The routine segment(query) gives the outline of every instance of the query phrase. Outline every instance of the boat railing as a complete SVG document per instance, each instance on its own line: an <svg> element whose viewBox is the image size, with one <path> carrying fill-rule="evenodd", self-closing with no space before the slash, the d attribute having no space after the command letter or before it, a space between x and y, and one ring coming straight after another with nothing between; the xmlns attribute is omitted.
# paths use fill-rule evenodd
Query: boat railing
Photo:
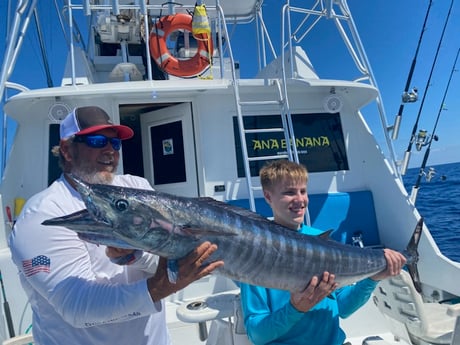
<svg viewBox="0 0 460 345"><path fill-rule="evenodd" d="M346 0L316 0L314 5L309 9L292 5L295 1L287 0L283 8L281 31L282 43L281 42L282 51L287 50L290 63L290 75L295 79L295 74L294 67L292 63L295 59L294 54L294 44L300 44L308 35L317 24L323 19L333 20L336 27L357 69L361 74L352 81L359 82L366 82L375 87L378 93L375 101L382 128L382 131L393 171L396 176L401 177L397 165L397 161L390 133L393 128L388 123L382 100L381 94L356 26L350 11ZM285 68L283 68L283 85L286 85L287 78ZM281 54L281 66L285 67L285 54ZM299 15L295 22L293 19L293 15ZM288 95L286 90L285 95L288 103ZM347 31L342 23L346 24L348 28Z"/></svg>
<svg viewBox="0 0 460 345"><path fill-rule="evenodd" d="M137 1L133 3L121 0L105 1L92 1L86 0L81 3L75 4L69 2L66 7L67 21L70 33L70 37L71 79L66 85L73 85L77 83L75 53L74 49L75 41L72 33L74 29L73 12L80 11L86 16L91 16L92 30L98 27L98 15L104 15L108 18L115 17L115 21L125 21L123 28L123 36L109 32L106 38L116 37L121 45L120 49L123 63L127 63L127 42L142 44L145 56L145 67L146 71L144 79L152 80L152 62L148 39L141 39L140 35L135 36L130 26L136 27L142 37L149 37L152 26L156 24L156 20L164 16L180 13L193 13L195 7L202 1L193 1L187 0L179 2L167 2L160 4L152 4L147 1ZM229 43L228 36L224 38L222 34L224 31L222 25L227 25L226 19L232 23L244 23L252 21L255 15L253 11L238 11L237 3L241 3L241 0L224 4L227 8L228 12L221 7L219 0L206 4L206 11L211 23L218 49L220 77L224 77L224 70L223 53L228 51L227 47ZM87 53L91 61L98 61L98 53L94 42L89 41ZM224 51L223 42L228 44ZM115 27L118 23L109 23ZM254 0L249 2L258 3ZM143 23L150 23L144 26Z"/></svg>
<svg viewBox="0 0 460 345"><path fill-rule="evenodd" d="M83 15L90 18L91 22L90 30L94 30L97 25L97 15L105 13L109 16L113 16L120 20L129 20L123 28L131 27L130 37L132 37L132 26L139 30L141 22L148 22L169 14L182 13L192 13L197 3L201 3L202 1L183 0L179 2L152 3L147 0L130 1L122 0L86 0L74 1L68 0L57 14L62 27L66 27L64 34L70 52L69 57L70 61L68 68L70 72L66 85L75 85L81 83L77 76L78 60L78 51L83 50L92 62L98 54L94 46L90 46L92 32L85 32L86 28L79 28L76 19ZM9 30L8 45L6 50L0 77L0 92L3 101L5 88L9 87L7 83L13 70L23 42L25 35L37 9L38 0L24 0L18 2L13 21ZM224 16L227 20L233 23L244 23L252 21L255 15L251 7L257 0L237 0L224 3L224 11L219 11L220 1L216 0L206 5L207 14L213 21L215 32L220 35L222 22L218 15ZM144 49L147 57L146 79L152 79L152 70L148 40L144 40ZM144 25L144 38L149 36L148 26ZM222 40L221 36L216 39L221 50ZM89 37L87 45L83 39L85 33ZM244 2L243 10L238 6ZM125 49L120 49L123 54ZM134 24L129 22L134 20ZM221 61L221 71L223 66Z"/></svg>

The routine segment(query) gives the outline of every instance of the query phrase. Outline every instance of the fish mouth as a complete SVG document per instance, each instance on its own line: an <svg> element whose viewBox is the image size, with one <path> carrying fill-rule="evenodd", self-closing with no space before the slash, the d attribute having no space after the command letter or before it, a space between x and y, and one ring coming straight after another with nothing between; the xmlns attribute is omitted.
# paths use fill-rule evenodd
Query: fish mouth
<svg viewBox="0 0 460 345"><path fill-rule="evenodd" d="M89 233L96 234L112 232L113 230L113 224L110 220L102 218L95 219L93 215L86 209L84 209L68 215L48 219L42 222L42 225L51 226L63 226L73 230L79 233Z"/></svg>
<svg viewBox="0 0 460 345"><path fill-rule="evenodd" d="M109 234L84 233L78 233L78 237L82 240L88 242L99 245L100 244L120 248L133 250L138 248L133 246L125 241L122 240Z"/></svg>
<svg viewBox="0 0 460 345"><path fill-rule="evenodd" d="M74 231L77 233L80 239L97 245L104 245L127 249L137 249L137 247L133 246L117 236L115 232L114 233L113 223L108 220L102 219L95 219L87 209L83 209L83 210L64 216L48 219L42 222L42 225L51 226L62 226Z"/></svg>

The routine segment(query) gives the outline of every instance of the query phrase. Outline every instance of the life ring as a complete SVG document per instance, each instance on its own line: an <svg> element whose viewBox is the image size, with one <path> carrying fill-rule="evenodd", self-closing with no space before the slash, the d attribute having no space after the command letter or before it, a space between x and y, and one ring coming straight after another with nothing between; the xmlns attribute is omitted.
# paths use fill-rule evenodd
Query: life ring
<svg viewBox="0 0 460 345"><path fill-rule="evenodd" d="M178 59L172 55L168 49L166 42L167 37L174 31L185 30L192 32L192 16L184 13L177 13L179 14L165 16L160 19L152 30L150 35L149 46L151 55L160 68L172 75L182 77L192 77L200 75L210 67L211 61L211 55L213 50L212 39L206 34L200 34L194 35L197 42L197 51L195 55L188 59Z"/></svg>

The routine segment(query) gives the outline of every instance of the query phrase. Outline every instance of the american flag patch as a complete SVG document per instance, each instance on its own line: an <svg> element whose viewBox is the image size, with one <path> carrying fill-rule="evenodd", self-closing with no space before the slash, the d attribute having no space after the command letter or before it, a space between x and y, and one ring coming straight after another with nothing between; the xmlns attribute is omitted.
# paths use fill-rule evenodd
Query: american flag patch
<svg viewBox="0 0 460 345"><path fill-rule="evenodd" d="M39 272L44 272L49 273L50 271L50 258L46 256L42 255L38 255L32 259L26 260L25 259L22 263L23 271L26 277L32 276L33 275Z"/></svg>

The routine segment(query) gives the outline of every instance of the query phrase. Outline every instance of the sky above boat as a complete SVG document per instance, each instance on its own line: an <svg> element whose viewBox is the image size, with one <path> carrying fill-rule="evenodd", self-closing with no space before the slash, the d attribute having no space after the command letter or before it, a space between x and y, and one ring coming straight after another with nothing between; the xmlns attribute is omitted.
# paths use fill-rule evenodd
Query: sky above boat
<svg viewBox="0 0 460 345"><path fill-rule="evenodd" d="M398 140L393 143L397 158L401 159L408 147L416 118L420 114L417 130L423 129L432 135L434 128L439 140L432 143L427 166L460 161L460 142L458 134L460 130L460 99L457 95L460 91L460 75L455 71L446 94L447 83L460 45L457 37L460 24L460 3L454 3L438 53L437 63L432 67L451 2L451 0L433 1L421 43L410 88L417 87L419 95L419 102L405 104ZM348 4L382 95L383 102L389 125L393 124L401 102L401 98L415 54L430 0L375 0L371 1L349 0ZM309 39L301 44L321 78L348 79L356 77L352 68L348 68L348 55L332 24L325 21L324 25L313 32ZM66 44L56 17L54 5L47 1L38 1L38 12L44 37L54 85L59 85L65 62L62 46ZM35 27L33 22L24 40L24 45L11 81L23 84L30 88L47 87L47 81L42 63ZM234 31L232 38L234 56L240 63L240 76L253 77L257 72L255 38L249 35L249 23ZM263 9L267 25L274 41L275 49L279 44L282 0L265 0ZM0 56L4 57L8 27L4 19L0 25ZM418 151L413 145L410 167L420 167L426 147ZM369 106L363 109L364 116L371 125L380 121L375 107ZM8 1L0 1L0 11L5 19L8 9ZM431 82L427 82L433 67ZM434 126L439 113L439 119L436 129ZM442 100L445 94L444 106Z"/></svg>

